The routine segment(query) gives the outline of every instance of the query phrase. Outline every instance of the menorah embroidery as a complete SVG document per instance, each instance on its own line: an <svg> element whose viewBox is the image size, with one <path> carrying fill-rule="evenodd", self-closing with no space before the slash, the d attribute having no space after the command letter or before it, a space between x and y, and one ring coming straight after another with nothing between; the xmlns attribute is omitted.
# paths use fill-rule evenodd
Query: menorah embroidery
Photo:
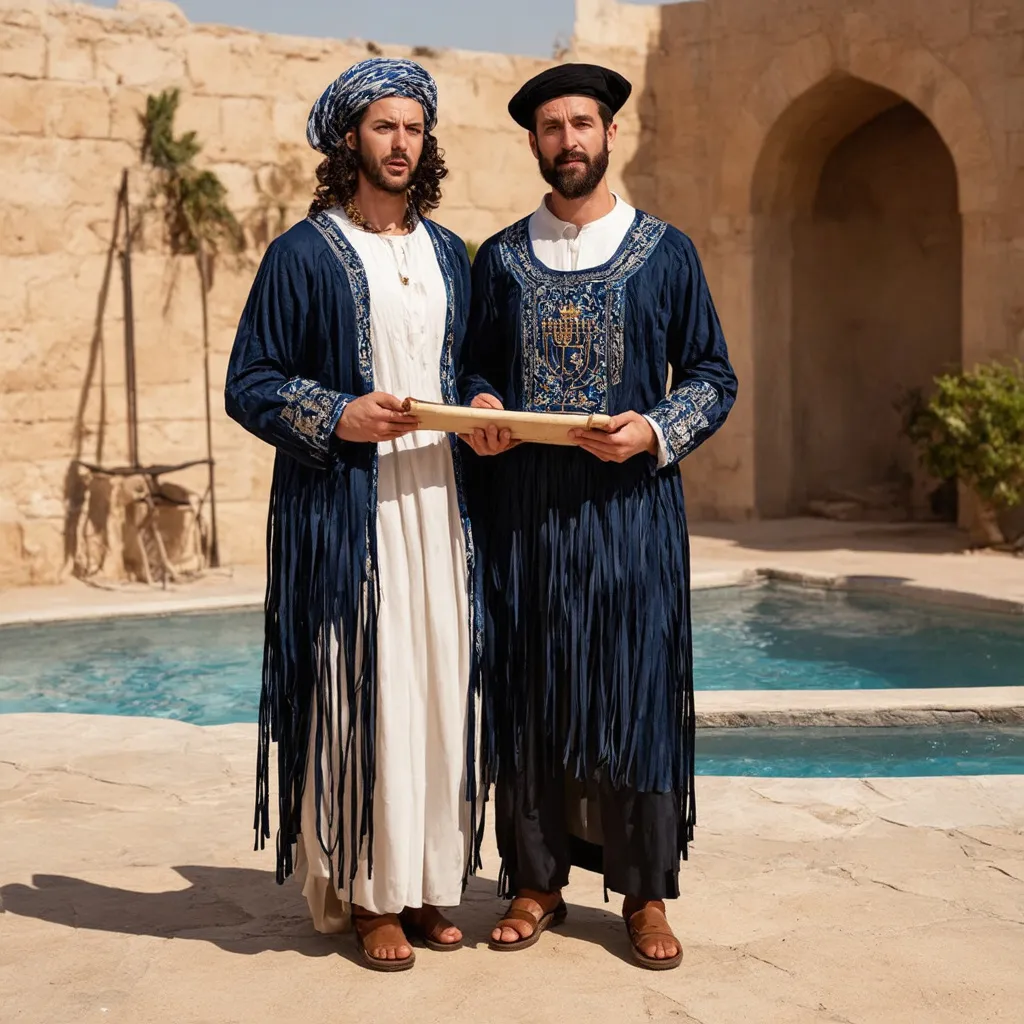
<svg viewBox="0 0 1024 1024"><path fill-rule="evenodd" d="M570 301L559 309L559 317L541 318L543 358L559 396L553 405L562 408L578 408L580 404L589 405L585 395L591 388L600 369L600 340L603 335L602 327L598 320L584 316L581 307Z"/></svg>
<svg viewBox="0 0 1024 1024"><path fill-rule="evenodd" d="M583 317L581 308L571 301L568 305L560 308L558 319L546 319L542 321L542 328L546 335L550 335L555 345L561 348L576 347L584 347L589 348L594 329L597 325L593 319Z"/></svg>

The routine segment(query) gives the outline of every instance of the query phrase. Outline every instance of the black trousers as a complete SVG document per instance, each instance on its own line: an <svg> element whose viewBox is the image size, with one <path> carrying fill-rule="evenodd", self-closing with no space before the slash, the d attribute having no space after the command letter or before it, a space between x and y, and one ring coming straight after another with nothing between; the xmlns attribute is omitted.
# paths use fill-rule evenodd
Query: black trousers
<svg viewBox="0 0 1024 1024"><path fill-rule="evenodd" d="M512 896L522 887L547 892L567 886L571 865L603 874L606 889L631 897L648 900L677 898L680 851L680 800L675 792L641 793L626 787L615 789L600 775L584 785L561 772L556 776L528 783L525 773L510 774L498 779L495 788L496 838L506 880L505 892Z"/></svg>

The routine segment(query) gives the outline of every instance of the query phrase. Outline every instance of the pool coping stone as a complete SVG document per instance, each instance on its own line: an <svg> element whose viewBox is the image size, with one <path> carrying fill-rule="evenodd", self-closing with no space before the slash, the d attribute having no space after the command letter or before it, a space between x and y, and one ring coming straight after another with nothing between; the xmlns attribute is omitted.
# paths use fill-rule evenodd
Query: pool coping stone
<svg viewBox="0 0 1024 1024"><path fill-rule="evenodd" d="M907 581L900 577L831 573L776 565L756 568L723 568L695 571L690 579L693 591L756 585L767 582L856 593L877 594L897 599L980 612L1024 616L1024 601L985 595L962 589L929 586ZM130 585L115 591L87 588L93 601L76 600L51 606L16 609L0 607L0 627L97 620L107 618L135 618L259 608L264 604L265 590L248 583L231 592L215 594L184 593L185 588L176 587L162 592L140 585ZM119 599L94 600L98 593L116 594Z"/></svg>
<svg viewBox="0 0 1024 1024"><path fill-rule="evenodd" d="M695 695L697 728L789 727L882 727L936 725L1011 725L1024 723L1024 686L870 690L779 690L775 691L697 690Z"/></svg>

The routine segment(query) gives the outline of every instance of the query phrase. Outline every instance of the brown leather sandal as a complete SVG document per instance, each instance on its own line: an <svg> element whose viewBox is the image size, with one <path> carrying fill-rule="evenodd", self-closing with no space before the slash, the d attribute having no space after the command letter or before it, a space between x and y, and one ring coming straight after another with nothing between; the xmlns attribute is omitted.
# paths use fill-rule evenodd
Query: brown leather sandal
<svg viewBox="0 0 1024 1024"><path fill-rule="evenodd" d="M683 956L681 943L672 931L663 908L655 904L645 907L623 918L628 932L634 958L641 967L651 970L668 970L676 968L681 964ZM658 958L647 955L640 947L640 943L645 943L652 939L670 940L678 949L677 955L670 958Z"/></svg>
<svg viewBox="0 0 1024 1024"><path fill-rule="evenodd" d="M495 927L503 928L509 921L523 921L531 924L534 928L530 935L512 942L507 942L490 938L488 944L490 949L498 951L515 951L529 948L539 940L541 934L549 927L555 927L563 923L567 916L567 906L561 898L555 908L545 913L538 902L528 897L516 897L511 902L509 908ZM530 903L541 912L540 916L521 906L516 906L517 902L521 904Z"/></svg>
<svg viewBox="0 0 1024 1024"><path fill-rule="evenodd" d="M394 914L375 915L364 911L353 913L354 933L365 963L372 970L389 973L405 971L411 969L415 963L415 952L410 949L410 956L392 960L374 957L368 950L383 947L397 947L401 945L409 945L398 916Z"/></svg>
<svg viewBox="0 0 1024 1024"><path fill-rule="evenodd" d="M463 948L463 938L453 942L445 942L432 937L450 927L454 927L453 923L443 916L437 908L432 906L424 906L420 908L406 908L398 917L406 934L409 938L423 943L427 948L437 952L448 952Z"/></svg>

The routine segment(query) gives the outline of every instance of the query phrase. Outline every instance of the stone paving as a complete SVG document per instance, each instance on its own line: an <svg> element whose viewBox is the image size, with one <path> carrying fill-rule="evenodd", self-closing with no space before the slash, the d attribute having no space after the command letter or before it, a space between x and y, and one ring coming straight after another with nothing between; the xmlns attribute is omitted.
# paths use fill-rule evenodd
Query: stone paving
<svg viewBox="0 0 1024 1024"><path fill-rule="evenodd" d="M358 965L351 936L320 937L313 933L297 883L275 886L271 851L251 852L253 726L205 728L148 719L14 715L0 718L0 1021L39 1024L343 1021L473 1024L672 1021L681 1024L975 1024L1018 1020L1024 996L1024 778L841 780L701 779L698 837L682 875L683 895L669 913L685 948L684 965L672 973L643 972L631 964L616 902L604 904L598 877L578 871L567 893L571 913L565 927L518 956L491 954L483 940L500 907L493 895L497 856L488 837L482 872L453 916L467 933L468 948L448 956L422 951L412 973L377 976Z"/></svg>
<svg viewBox="0 0 1024 1024"><path fill-rule="evenodd" d="M263 1021L472 1022L677 1021L683 1024L976 1024L1018 1020L1024 994L1024 777L834 780L701 778L699 784L700 826L671 917L687 953L681 970L656 974L633 967L615 902L604 904L598 877L579 871L566 895L571 908L567 926L517 957L491 954L484 938L500 907L493 893L498 858L488 835L482 872L453 916L467 933L467 948L447 958L422 950L414 972L386 978L360 968L351 937L317 937L296 884L274 885L272 853L250 851L254 726L197 727L164 720L55 715L7 715L0 725L0 1021L52 1024L109 1021L213 1024ZM917 598L989 605L1017 615L1024 607L1024 560L964 552L954 531L799 522L698 530L693 544L695 580L716 587L774 574L815 584L908 589ZM988 712L1011 719L1024 709L1024 687L866 694L702 694L699 710L707 725L753 719L831 721ZM261 571L247 568L172 591L97 591L77 584L0 592L0 622L261 604Z"/></svg>

